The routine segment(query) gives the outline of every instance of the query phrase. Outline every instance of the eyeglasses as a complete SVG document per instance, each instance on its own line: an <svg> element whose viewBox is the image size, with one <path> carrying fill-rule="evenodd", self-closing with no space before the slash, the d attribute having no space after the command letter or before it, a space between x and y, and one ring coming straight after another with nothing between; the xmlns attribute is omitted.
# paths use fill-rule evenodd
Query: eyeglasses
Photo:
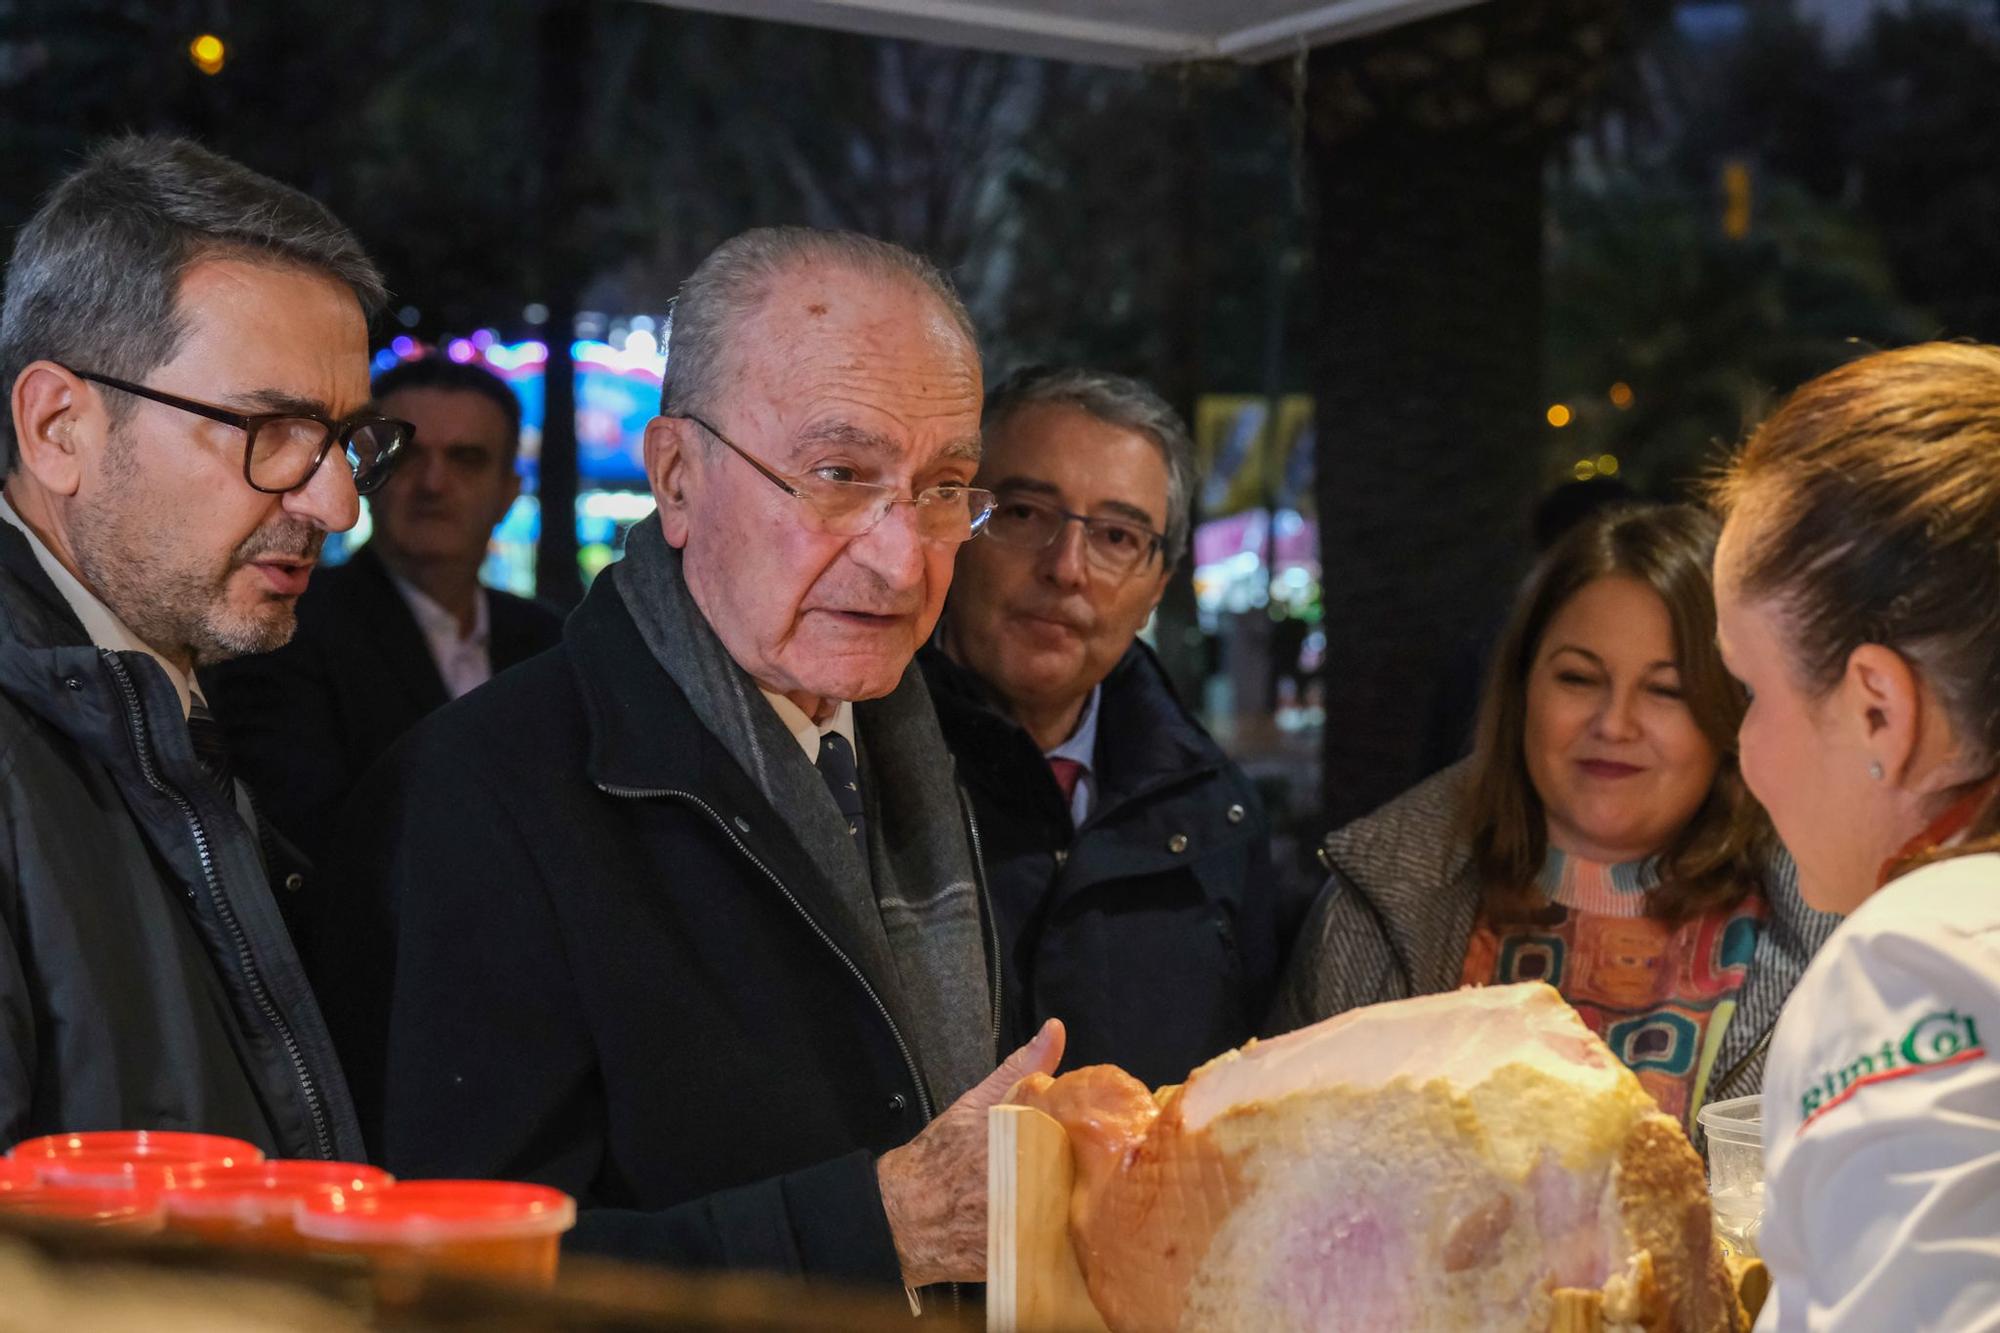
<svg viewBox="0 0 2000 1333"><path fill-rule="evenodd" d="M306 485L338 440L351 468L356 492L366 496L386 479L398 454L416 433L412 423L359 412L336 422L316 413L243 414L195 401L108 376L63 367L80 378L243 430L245 437L243 472L246 483L259 492L281 495Z"/></svg>
<svg viewBox="0 0 2000 1333"><path fill-rule="evenodd" d="M1073 513L1036 496L1012 493L1002 497L984 529L988 539L1019 550L1042 551L1058 541L1071 521L1082 525L1085 554L1089 562L1108 574L1127 576L1163 547L1164 535L1136 523Z"/></svg>
<svg viewBox="0 0 2000 1333"><path fill-rule="evenodd" d="M986 524L998 500L993 492L956 483L928 487L909 498L900 497L895 486L825 476L824 471L844 470L831 468L790 476L774 471L743 450L701 417L684 413L678 416L702 428L781 490L804 503L815 513L824 532L850 537L863 535L877 526L895 504L913 505L919 535L925 540L942 543L964 543Z"/></svg>

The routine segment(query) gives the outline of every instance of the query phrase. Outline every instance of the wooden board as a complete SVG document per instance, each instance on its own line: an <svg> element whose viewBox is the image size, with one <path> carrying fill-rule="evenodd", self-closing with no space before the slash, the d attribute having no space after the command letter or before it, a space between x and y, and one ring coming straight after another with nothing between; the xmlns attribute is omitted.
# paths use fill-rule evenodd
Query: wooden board
<svg viewBox="0 0 2000 1333"><path fill-rule="evenodd" d="M1106 1327L1090 1299L1069 1238L1068 1211L1075 1171L1065 1130L1049 1116L1032 1108L1002 1105L990 1109L988 1124L988 1273L986 1301L988 1333L1050 1333L1068 1329L1080 1333L1106 1333Z"/></svg>

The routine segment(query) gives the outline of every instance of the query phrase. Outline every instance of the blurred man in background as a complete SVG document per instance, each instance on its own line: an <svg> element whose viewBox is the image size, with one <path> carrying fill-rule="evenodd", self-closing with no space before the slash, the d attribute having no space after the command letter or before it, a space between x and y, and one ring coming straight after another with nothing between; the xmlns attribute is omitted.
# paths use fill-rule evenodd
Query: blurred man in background
<svg viewBox="0 0 2000 1333"><path fill-rule="evenodd" d="M370 499L373 535L344 565L318 571L298 608L299 632L277 652L230 662L207 679L239 769L251 780L273 823L312 857L323 856L333 819L367 767L427 714L560 640L561 618L551 607L481 585L480 574L493 532L519 493L520 403L506 383L482 367L433 356L399 365L377 378L373 389L380 409L416 426L392 479Z"/></svg>

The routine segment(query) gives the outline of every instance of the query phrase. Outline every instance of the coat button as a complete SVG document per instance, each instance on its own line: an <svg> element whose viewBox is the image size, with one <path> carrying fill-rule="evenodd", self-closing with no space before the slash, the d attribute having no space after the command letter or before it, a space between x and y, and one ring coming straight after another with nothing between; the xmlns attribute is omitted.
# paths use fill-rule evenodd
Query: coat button
<svg viewBox="0 0 2000 1333"><path fill-rule="evenodd" d="M1244 806L1233 802L1226 810L1226 818L1229 823L1234 824L1241 823L1246 813Z"/></svg>
<svg viewBox="0 0 2000 1333"><path fill-rule="evenodd" d="M738 831L746 834L750 832L750 826L747 820L743 817L739 815L733 818L734 825Z"/></svg>
<svg viewBox="0 0 2000 1333"><path fill-rule="evenodd" d="M80 691L84 688L83 683L80 677L73 675L64 678L63 683L65 687L72 691Z"/></svg>
<svg viewBox="0 0 2000 1333"><path fill-rule="evenodd" d="M283 886L287 891L296 892L304 886L304 876L297 871L287 874L283 882Z"/></svg>
<svg viewBox="0 0 2000 1333"><path fill-rule="evenodd" d="M1185 834L1177 833L1169 838L1166 845L1169 852L1175 854L1181 854L1188 848L1189 840Z"/></svg>
<svg viewBox="0 0 2000 1333"><path fill-rule="evenodd" d="M907 1108L907 1099L902 1093L896 1093L889 1100L889 1110L893 1113L900 1113Z"/></svg>

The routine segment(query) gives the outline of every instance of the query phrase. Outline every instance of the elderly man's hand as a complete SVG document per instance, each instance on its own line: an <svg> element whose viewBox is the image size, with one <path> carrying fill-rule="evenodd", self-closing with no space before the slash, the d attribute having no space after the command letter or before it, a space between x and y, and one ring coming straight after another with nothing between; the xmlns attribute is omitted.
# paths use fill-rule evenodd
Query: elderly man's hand
<svg viewBox="0 0 2000 1333"><path fill-rule="evenodd" d="M978 1282L985 1280L987 1225L987 1111L1003 1100L1017 1082L1034 1073L1053 1073L1063 1054L1065 1033L1060 1020L1050 1019L1030 1042L1018 1049L991 1074L950 1106L911 1142L884 1155L877 1163L879 1184L905 1283L913 1287L948 1281Z"/></svg>

